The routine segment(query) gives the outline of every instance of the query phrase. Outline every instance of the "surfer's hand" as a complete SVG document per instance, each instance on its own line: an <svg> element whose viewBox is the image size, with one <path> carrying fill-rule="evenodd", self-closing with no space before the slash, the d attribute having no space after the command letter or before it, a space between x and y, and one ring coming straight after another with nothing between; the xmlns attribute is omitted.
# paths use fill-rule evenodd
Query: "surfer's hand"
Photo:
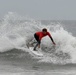
<svg viewBox="0 0 76 75"><path fill-rule="evenodd" d="M38 48L40 48L40 45L38 45Z"/></svg>
<svg viewBox="0 0 76 75"><path fill-rule="evenodd" d="M56 45L54 41L53 43L55 45Z"/></svg>

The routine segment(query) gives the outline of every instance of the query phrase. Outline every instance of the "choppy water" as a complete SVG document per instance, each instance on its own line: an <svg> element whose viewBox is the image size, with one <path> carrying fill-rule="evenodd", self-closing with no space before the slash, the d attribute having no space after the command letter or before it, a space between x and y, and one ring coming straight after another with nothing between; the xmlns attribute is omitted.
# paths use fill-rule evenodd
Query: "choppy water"
<svg viewBox="0 0 76 75"><path fill-rule="evenodd" d="M74 75L76 74L75 69L76 71L76 35L75 31L76 27L76 21L59 21L41 20L34 20L29 18L23 17L15 13L9 12L8 14L4 16L4 17L0 22L0 74L7 75ZM36 31L40 31L40 30L45 27L46 27L51 34L53 38L56 43L56 47L54 47L52 43L48 37L43 38L41 42L41 46L43 54L44 54L43 57L39 57L35 55L32 54L29 50L26 44L32 39L33 39L33 35Z"/></svg>

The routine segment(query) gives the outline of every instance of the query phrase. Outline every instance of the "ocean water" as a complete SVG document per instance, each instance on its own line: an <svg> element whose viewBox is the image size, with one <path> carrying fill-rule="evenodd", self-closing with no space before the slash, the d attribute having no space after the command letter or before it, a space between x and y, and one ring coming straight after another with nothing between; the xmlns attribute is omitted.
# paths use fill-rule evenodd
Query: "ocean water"
<svg viewBox="0 0 76 75"><path fill-rule="evenodd" d="M4 16L2 20L0 20L0 75L76 75L76 21L72 20L35 20L30 18L24 17L12 12L10 12ZM41 31L42 28L47 28L48 30L51 34L56 44L54 47L48 36L44 37L41 42L41 48L43 53L43 57L40 57L32 54L28 48L27 46L28 42L30 42L33 38L33 34L37 31Z"/></svg>

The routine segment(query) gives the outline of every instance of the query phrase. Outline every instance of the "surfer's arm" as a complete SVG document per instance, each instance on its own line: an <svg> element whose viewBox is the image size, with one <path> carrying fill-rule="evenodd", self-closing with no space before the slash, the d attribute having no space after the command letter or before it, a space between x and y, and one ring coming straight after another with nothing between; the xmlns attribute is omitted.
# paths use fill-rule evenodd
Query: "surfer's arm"
<svg viewBox="0 0 76 75"><path fill-rule="evenodd" d="M41 41L39 39L38 44L38 48L40 48L40 45Z"/></svg>
<svg viewBox="0 0 76 75"><path fill-rule="evenodd" d="M51 40L54 45L55 45L55 43L52 37L50 37Z"/></svg>
<svg viewBox="0 0 76 75"><path fill-rule="evenodd" d="M50 38L53 44L56 45L50 33L48 33L48 35Z"/></svg>
<svg viewBox="0 0 76 75"><path fill-rule="evenodd" d="M40 45L42 37L42 35L40 35L39 38L39 45Z"/></svg>

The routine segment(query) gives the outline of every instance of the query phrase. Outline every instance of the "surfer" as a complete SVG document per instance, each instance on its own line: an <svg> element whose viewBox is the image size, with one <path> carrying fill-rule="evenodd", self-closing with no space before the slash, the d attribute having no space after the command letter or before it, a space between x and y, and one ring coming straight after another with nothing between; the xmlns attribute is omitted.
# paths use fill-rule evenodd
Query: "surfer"
<svg viewBox="0 0 76 75"><path fill-rule="evenodd" d="M53 44L56 45L51 35L47 30L46 28L43 28L42 31L38 32L37 31L34 35L35 40L36 38L37 43L34 48L33 50L36 51L37 46L39 49L40 47L41 39L46 36L48 35L50 38Z"/></svg>

